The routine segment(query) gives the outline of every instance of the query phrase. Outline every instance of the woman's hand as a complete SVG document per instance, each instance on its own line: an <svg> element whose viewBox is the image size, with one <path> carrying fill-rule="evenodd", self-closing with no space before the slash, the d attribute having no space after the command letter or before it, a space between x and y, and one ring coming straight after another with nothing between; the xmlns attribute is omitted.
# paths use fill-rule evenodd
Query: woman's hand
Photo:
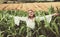
<svg viewBox="0 0 60 37"><path fill-rule="evenodd" d="M59 16L60 14L58 13L54 13L53 16Z"/></svg>

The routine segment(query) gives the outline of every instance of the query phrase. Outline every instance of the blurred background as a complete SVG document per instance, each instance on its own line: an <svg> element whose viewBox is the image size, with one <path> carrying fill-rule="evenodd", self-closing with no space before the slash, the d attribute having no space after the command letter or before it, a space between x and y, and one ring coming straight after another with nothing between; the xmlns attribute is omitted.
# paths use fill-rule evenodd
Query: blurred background
<svg viewBox="0 0 60 37"><path fill-rule="evenodd" d="M0 3L7 3L5 4L10 3L27 3L30 2L28 3L39 2L59 2L60 0L0 0Z"/></svg>

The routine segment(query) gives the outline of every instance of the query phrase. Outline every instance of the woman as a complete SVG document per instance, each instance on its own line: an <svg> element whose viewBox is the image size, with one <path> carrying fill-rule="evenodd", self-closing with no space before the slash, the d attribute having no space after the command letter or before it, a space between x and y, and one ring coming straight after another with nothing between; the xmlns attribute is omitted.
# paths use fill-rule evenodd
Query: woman
<svg viewBox="0 0 60 37"><path fill-rule="evenodd" d="M59 14L60 13L55 13L50 15L46 15L44 18L44 16L40 17L36 16L36 18L33 10L28 10L28 15L29 16L25 17L14 16L14 21L17 26L19 26L19 24L20 20L25 21L26 21L27 27L34 29L35 25L34 20L36 19L40 19L40 21L44 20L46 16L46 18L48 23L50 23L52 16L58 16Z"/></svg>
<svg viewBox="0 0 60 37"><path fill-rule="evenodd" d="M35 20L37 19L41 20L39 21L45 20L45 17L47 21L49 24L52 18L52 16L58 16L60 14L56 13L49 15L47 15L44 17L45 16L39 17L38 16L36 17L33 10L28 10L28 16L26 17L20 17L16 16L14 17L14 21L17 26L19 26L19 24L20 20L25 21L26 21L27 27L27 33L31 33L29 32L32 28L33 31L35 28ZM31 34L27 34L27 36L25 37L31 37ZM30 30L29 31L29 29L30 29Z"/></svg>

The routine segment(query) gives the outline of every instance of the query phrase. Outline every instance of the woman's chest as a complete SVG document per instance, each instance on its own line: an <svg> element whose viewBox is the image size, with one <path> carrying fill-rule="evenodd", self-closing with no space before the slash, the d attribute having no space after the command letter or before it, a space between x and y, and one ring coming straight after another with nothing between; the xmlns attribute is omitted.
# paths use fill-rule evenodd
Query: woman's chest
<svg viewBox="0 0 60 37"><path fill-rule="evenodd" d="M35 29L35 19L27 19L26 21L27 27L29 27L33 29L34 27Z"/></svg>

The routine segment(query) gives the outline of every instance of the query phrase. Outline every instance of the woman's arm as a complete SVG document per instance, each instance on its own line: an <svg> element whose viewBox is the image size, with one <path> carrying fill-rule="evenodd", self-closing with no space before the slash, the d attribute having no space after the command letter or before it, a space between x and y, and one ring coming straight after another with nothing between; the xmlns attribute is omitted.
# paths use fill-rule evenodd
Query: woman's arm
<svg viewBox="0 0 60 37"><path fill-rule="evenodd" d="M60 13L55 13L51 15L55 16L59 16L60 14Z"/></svg>
<svg viewBox="0 0 60 37"><path fill-rule="evenodd" d="M18 16L16 17L14 17L14 21L15 25L19 26L19 24L20 20Z"/></svg>
<svg viewBox="0 0 60 37"><path fill-rule="evenodd" d="M21 17L17 16L9 15L9 17L14 17L14 19L18 19L24 21L26 21L27 17Z"/></svg>
<svg viewBox="0 0 60 37"><path fill-rule="evenodd" d="M49 24L52 18L52 15L45 15L47 16L37 17L35 18L41 21L44 20L48 20L47 21Z"/></svg>
<svg viewBox="0 0 60 37"><path fill-rule="evenodd" d="M26 17L23 17L15 16L14 19L15 24L18 25L19 25L21 19L21 21L26 21Z"/></svg>
<svg viewBox="0 0 60 37"><path fill-rule="evenodd" d="M47 15L44 17L45 16L41 17L40 16L40 20L46 20L49 24L51 20L53 15Z"/></svg>
<svg viewBox="0 0 60 37"><path fill-rule="evenodd" d="M45 20L45 17L47 21L49 24L52 18L52 16L56 16L60 15L59 13L53 13L55 14L47 15L44 17L45 16L40 17L36 17L40 19L40 21Z"/></svg>
<svg viewBox="0 0 60 37"><path fill-rule="evenodd" d="M27 17L22 17L10 15L9 17L13 17L14 18L14 22L18 27L21 19L21 21L26 21Z"/></svg>

